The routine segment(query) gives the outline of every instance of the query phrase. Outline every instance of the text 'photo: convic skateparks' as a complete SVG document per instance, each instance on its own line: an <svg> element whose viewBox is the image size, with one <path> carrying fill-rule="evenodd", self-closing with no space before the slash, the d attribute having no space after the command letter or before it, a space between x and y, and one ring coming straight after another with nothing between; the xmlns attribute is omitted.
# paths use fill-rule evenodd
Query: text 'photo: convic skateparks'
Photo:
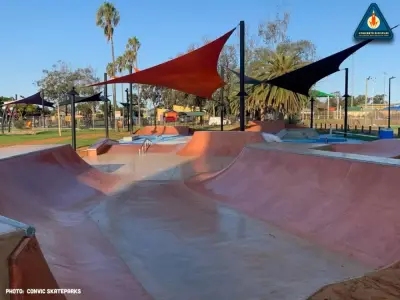
<svg viewBox="0 0 400 300"><path fill-rule="evenodd" d="M0 67L0 300L400 300L400 63L398 33L400 2L385 0L374 3L363 0L312 1L282 0L160 1L134 2L126 0L99 1L5 1L0 4L1 34Z"/></svg>

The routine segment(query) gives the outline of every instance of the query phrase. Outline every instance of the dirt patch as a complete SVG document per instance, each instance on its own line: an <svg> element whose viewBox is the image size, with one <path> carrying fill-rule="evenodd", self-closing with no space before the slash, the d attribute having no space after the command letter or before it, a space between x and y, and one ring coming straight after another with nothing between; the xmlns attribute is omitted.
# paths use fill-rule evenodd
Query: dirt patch
<svg viewBox="0 0 400 300"><path fill-rule="evenodd" d="M395 300L400 299L400 262L397 262L386 268L373 272L369 273L362 277L349 280L325 286L315 293L315 294L308 298L308 300L345 300L350 299L354 300L375 299Z"/></svg>

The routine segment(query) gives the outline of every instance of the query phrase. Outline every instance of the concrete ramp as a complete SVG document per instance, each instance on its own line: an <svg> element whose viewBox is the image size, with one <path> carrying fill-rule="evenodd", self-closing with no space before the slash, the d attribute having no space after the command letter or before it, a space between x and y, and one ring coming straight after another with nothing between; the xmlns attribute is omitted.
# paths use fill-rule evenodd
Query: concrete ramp
<svg viewBox="0 0 400 300"><path fill-rule="evenodd" d="M400 140L396 139L385 139L383 140L379 140L366 143L358 144L337 144L331 145L330 150L336 152L350 153L366 155L382 157L395 158L400 158Z"/></svg>
<svg viewBox="0 0 400 300"><path fill-rule="evenodd" d="M194 179L186 183L191 187L211 197L216 198L240 210L333 250L355 258L373 267L382 267L400 259L400 241L397 237L400 233L400 219L398 215L400 205L396 188L400 174L400 167L394 159L393 165L366 162L362 159L347 159L308 154L295 153L246 147L232 164L224 170L206 178Z"/></svg>
<svg viewBox="0 0 400 300"><path fill-rule="evenodd" d="M300 128L296 129L284 129L280 131L276 134L279 138L284 139L296 140L297 139L319 139L319 135L315 129L311 128Z"/></svg>
<svg viewBox="0 0 400 300"><path fill-rule="evenodd" d="M163 126L159 125L161 126L146 126L140 129L134 134L138 135L189 135L189 128L186 126Z"/></svg>
<svg viewBox="0 0 400 300"><path fill-rule="evenodd" d="M137 155L142 145L140 144L125 144L127 145L119 144L115 144L117 145L112 145L111 148L105 153L112 155ZM175 153L184 147L184 144L153 144L148 148L147 153Z"/></svg>
<svg viewBox="0 0 400 300"><path fill-rule="evenodd" d="M249 121L248 124L248 128L246 128L246 131L251 132L263 132L275 134L284 129L285 129L285 122L282 120L276 120L274 121Z"/></svg>
<svg viewBox="0 0 400 300"><path fill-rule="evenodd" d="M186 144L184 148L177 152L178 155L183 156L237 156L246 144L255 143L263 143L265 142L260 132L220 131L196 131L190 141Z"/></svg>
<svg viewBox="0 0 400 300"><path fill-rule="evenodd" d="M0 160L0 175L2 179L2 194L0 198L0 213L10 218L35 226L37 238L45 258L56 281L61 289L82 289L82 295L68 297L75 299L151 299L98 228L95 222L87 216L87 212L102 201L109 199L108 193L115 191L122 180L117 176L103 173L84 162L68 144L40 151L24 151L17 147L12 149L19 155ZM27 287L42 280L50 283L51 279L44 273L46 269L40 256L36 239L25 240L12 261L15 279L19 282L16 286ZM0 155L4 155L9 149L0 149ZM20 278L20 274L29 274L27 278ZM34 257L36 262L29 263Z"/></svg>

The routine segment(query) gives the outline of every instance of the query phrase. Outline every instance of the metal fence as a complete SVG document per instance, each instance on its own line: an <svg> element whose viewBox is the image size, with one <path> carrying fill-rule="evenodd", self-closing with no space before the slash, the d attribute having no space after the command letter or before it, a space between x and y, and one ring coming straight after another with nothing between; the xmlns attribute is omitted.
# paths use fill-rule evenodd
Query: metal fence
<svg viewBox="0 0 400 300"><path fill-rule="evenodd" d="M71 129L71 116L61 116L59 121L56 116L38 116L32 117L26 117L22 119L14 119L6 120L5 125L5 132L7 132L10 126L10 131L23 130L54 130L59 128L64 129ZM151 117L146 118L141 118L140 122L140 126L157 125L182 126L199 127L209 127L208 123L208 119L201 120L200 118L193 120L189 120L185 119L185 121L167 122L156 120ZM87 118L79 116L76 119L76 128L83 129L105 129L105 120L103 116L89 117ZM128 119L121 117L114 120L109 118L108 122L110 130L111 129L115 128L115 121L119 129L127 129L128 125ZM228 124L232 124L237 121L235 117L227 117L224 119L230 119ZM133 126L139 126L139 121L137 117L133 121Z"/></svg>
<svg viewBox="0 0 400 300"><path fill-rule="evenodd" d="M365 112L360 112L348 111L348 124L352 126L358 126L359 128L362 126L382 127L387 126L388 122L388 111L384 110L373 110ZM314 124L324 123L331 124L337 124L341 125L344 124L344 112L343 110L339 112L314 112ZM396 126L400 126L400 111L391 111L390 118L390 124ZM310 124L311 116L309 112L302 112L301 117L305 124Z"/></svg>

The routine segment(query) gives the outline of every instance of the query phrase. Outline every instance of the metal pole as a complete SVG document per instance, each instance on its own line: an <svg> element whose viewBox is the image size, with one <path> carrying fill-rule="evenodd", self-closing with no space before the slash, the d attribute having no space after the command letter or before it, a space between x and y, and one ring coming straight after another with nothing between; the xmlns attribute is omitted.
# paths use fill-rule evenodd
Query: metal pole
<svg viewBox="0 0 400 300"><path fill-rule="evenodd" d="M244 82L245 70L245 25L244 21L240 21L240 94L240 131L245 131L245 86Z"/></svg>
<svg viewBox="0 0 400 300"><path fill-rule="evenodd" d="M128 112L129 120L129 126L128 131L132 133L133 129L133 85L131 82L129 85L129 91L130 95L129 102L129 114ZM133 70L132 69L132 64L129 68L129 74L132 74Z"/></svg>
<svg viewBox="0 0 400 300"><path fill-rule="evenodd" d="M313 128L313 123L314 107L314 101L315 101L313 97L311 97L311 109L310 124L310 128Z"/></svg>
<svg viewBox="0 0 400 300"><path fill-rule="evenodd" d="M42 112L43 124L43 128L45 128L45 121L44 106L44 93L42 89L42 96L41 94L42 102Z"/></svg>
<svg viewBox="0 0 400 300"><path fill-rule="evenodd" d="M220 97L221 95L220 104L220 126L222 132L224 129L223 118L224 120L224 86L221 87L221 92ZM224 81L224 69L221 65L221 76L223 79Z"/></svg>
<svg viewBox="0 0 400 300"><path fill-rule="evenodd" d="M349 98L348 91L348 68L345 68L345 92L344 99L345 97L344 110L344 137L347 137L348 119L348 96Z"/></svg>
<svg viewBox="0 0 400 300"><path fill-rule="evenodd" d="M70 94L71 98L71 117L72 135L72 146L75 151L76 149L76 136L75 117L75 97L77 93L76 92L74 86Z"/></svg>
<svg viewBox="0 0 400 300"><path fill-rule="evenodd" d="M126 96L127 110L127 118L128 132L132 131L131 130L130 127L131 129L130 122L130 108L129 93L128 95L129 91L127 87L125 91L126 92Z"/></svg>
<svg viewBox="0 0 400 300"><path fill-rule="evenodd" d="M391 106L390 108L391 104L391 79L393 78L389 78L389 85L388 102L388 128L390 128L391 114Z"/></svg>
<svg viewBox="0 0 400 300"><path fill-rule="evenodd" d="M105 128L105 132L106 138L109 138L109 132L108 115L108 97L107 84L105 84L104 87L104 112ZM106 83L107 79L107 73L104 73L104 80Z"/></svg>
<svg viewBox="0 0 400 300"><path fill-rule="evenodd" d="M391 80L395 78L395 76L394 78L393 76L389 78L389 90L388 97L389 95L388 102L388 128L391 128L390 124L391 118Z"/></svg>

